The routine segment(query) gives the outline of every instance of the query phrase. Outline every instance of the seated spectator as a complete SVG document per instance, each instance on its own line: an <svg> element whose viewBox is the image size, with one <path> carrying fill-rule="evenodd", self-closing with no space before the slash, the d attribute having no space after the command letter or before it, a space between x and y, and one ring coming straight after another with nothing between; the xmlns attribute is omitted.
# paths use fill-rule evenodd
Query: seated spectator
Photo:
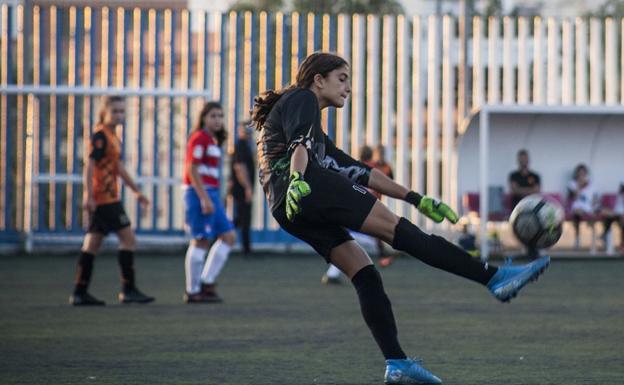
<svg viewBox="0 0 624 385"><path fill-rule="evenodd" d="M624 180L622 180L619 185L618 193L616 197L615 207L602 207L601 213L603 217L604 231L602 237L605 242L605 244L611 230L611 226L614 222L618 224L620 228L620 243L619 250L621 254L624 254Z"/></svg>
<svg viewBox="0 0 624 385"><path fill-rule="evenodd" d="M575 167L573 178L568 185L568 203L573 215L573 219L575 232L575 247L578 248L580 243L579 234L580 221L582 220L583 216L596 214L597 210L597 197L589 178L589 171L586 165L580 164Z"/></svg>
<svg viewBox="0 0 624 385"><path fill-rule="evenodd" d="M511 197L511 208L513 209L522 198L532 194L539 193L541 188L539 175L529 169L529 156L526 149L520 149L517 154L518 169L515 171L510 173L508 178Z"/></svg>
<svg viewBox="0 0 624 385"><path fill-rule="evenodd" d="M508 179L511 197L511 210L515 207L522 198L532 194L539 193L541 188L540 176L529 169L529 157L527 149L522 149L517 152L518 169L510 173ZM527 256L532 259L537 259L540 255L538 250L535 246L527 245Z"/></svg>

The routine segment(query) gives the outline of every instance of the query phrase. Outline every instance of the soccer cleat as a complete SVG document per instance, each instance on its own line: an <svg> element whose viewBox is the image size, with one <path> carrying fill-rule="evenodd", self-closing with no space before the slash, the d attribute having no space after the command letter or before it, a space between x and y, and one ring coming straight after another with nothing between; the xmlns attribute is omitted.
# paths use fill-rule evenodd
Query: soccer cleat
<svg viewBox="0 0 624 385"><path fill-rule="evenodd" d="M138 290L139 289L134 288L119 293L118 296L120 302L125 304L130 303L139 303L143 304L151 302L155 300L155 297L148 296Z"/></svg>
<svg viewBox="0 0 624 385"><path fill-rule="evenodd" d="M216 292L216 284L210 284L202 283L201 286L201 294L204 298L204 302L214 303L218 303L223 302L223 300Z"/></svg>
<svg viewBox="0 0 624 385"><path fill-rule="evenodd" d="M105 302L97 299L86 292L81 294L73 293L69 298L69 303L74 306L101 306L105 305Z"/></svg>
<svg viewBox="0 0 624 385"><path fill-rule="evenodd" d="M512 298L516 297L519 291L529 282L537 280L539 275L543 273L550 263L550 257L543 256L528 264L517 266L501 266L496 273L490 280L486 286L496 298L503 302L509 302Z"/></svg>
<svg viewBox="0 0 624 385"><path fill-rule="evenodd" d="M390 359L386 360L386 368L384 380L386 385L400 385L423 384L442 384L441 379L431 373L420 365L421 361L409 358L404 359Z"/></svg>
<svg viewBox="0 0 624 385"><path fill-rule="evenodd" d="M222 298L215 294L207 296L200 292L196 293L188 293L184 292L183 299L186 304L190 304L213 303L218 303L223 301Z"/></svg>

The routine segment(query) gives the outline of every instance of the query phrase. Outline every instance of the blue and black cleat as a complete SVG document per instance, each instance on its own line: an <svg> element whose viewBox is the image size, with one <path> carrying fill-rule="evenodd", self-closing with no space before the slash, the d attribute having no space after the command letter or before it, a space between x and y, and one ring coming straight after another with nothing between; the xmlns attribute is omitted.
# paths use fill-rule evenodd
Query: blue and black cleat
<svg viewBox="0 0 624 385"><path fill-rule="evenodd" d="M442 384L442 381L437 377L420 365L421 361L409 358L404 359L390 359L386 360L386 368L384 382L388 385L400 385L423 384Z"/></svg>
<svg viewBox="0 0 624 385"><path fill-rule="evenodd" d="M550 257L546 256L542 256L530 263L518 266L501 266L496 273L491 279L486 286L497 299L503 302L509 302L512 298L516 297L519 291L529 282L537 280L539 276L546 270L550 263Z"/></svg>

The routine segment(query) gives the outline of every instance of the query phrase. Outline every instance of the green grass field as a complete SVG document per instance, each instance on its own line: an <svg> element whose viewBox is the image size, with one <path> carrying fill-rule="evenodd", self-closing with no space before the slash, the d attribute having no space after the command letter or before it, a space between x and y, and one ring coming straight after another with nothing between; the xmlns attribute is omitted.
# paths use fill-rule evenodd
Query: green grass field
<svg viewBox="0 0 624 385"><path fill-rule="evenodd" d="M107 301L108 306L100 308L75 308L68 306L75 256L25 256L0 258L0 336L0 384L218 384L222 385L267 384L383 384L384 361L360 315L357 298L350 284L328 287L319 284L325 265L319 256L270 256L249 260L234 256L221 275L221 293L227 302L215 305L184 305L181 300L183 289L183 256L137 256L139 288L157 297L156 303L144 306L122 306L116 303L118 280L115 257L108 255L97 258L91 293ZM555 261L538 283L529 285L511 305L500 304L480 286L433 269L406 256L382 272L387 291L393 303L403 347L410 354L424 359L426 367L443 379L445 384L513 385L558 384L624 384L624 261Z"/></svg>

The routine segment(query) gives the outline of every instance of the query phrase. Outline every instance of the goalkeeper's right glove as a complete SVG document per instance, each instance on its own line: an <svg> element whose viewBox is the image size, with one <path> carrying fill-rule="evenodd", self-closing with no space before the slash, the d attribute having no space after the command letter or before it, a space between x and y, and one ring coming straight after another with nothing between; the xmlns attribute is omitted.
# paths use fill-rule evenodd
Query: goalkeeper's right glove
<svg viewBox="0 0 624 385"><path fill-rule="evenodd" d="M437 223L442 222L445 218L454 224L459 220L458 216L449 206L433 198L426 196L422 196L414 191L410 191L405 198L407 202L412 204L423 214Z"/></svg>
<svg viewBox="0 0 624 385"><path fill-rule="evenodd" d="M286 213L288 220L293 221L296 215L302 212L301 203L302 198L311 193L311 189L308 183L304 180L302 175L296 171L290 175L290 181L287 192L286 201Z"/></svg>

